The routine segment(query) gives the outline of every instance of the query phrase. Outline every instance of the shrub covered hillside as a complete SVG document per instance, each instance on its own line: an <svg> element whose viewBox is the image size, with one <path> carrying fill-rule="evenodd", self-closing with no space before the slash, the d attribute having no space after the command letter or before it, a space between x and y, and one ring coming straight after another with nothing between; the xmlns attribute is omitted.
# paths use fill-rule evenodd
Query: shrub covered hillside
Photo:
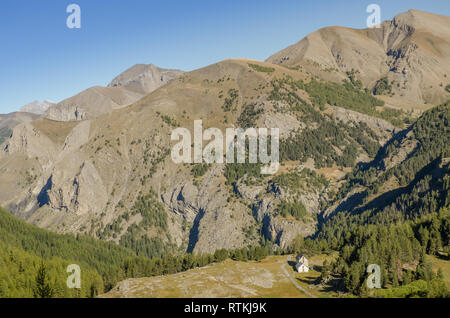
<svg viewBox="0 0 450 318"><path fill-rule="evenodd" d="M379 136L364 122L345 123L334 119L325 112L326 105L337 106L371 116L390 120L394 125L401 126L408 121L407 115L403 112L384 107L378 111L385 103L363 90L360 86L349 81L339 83L320 81L313 79L308 82L302 80L296 81L292 77L287 76L280 79L276 79L271 82L272 90L267 98L274 104L277 111L283 113L289 113L298 118L306 127L295 132L280 142L280 158L281 162L292 161L306 162L309 158L313 158L316 168L330 167L335 165L342 167L354 167L357 159L361 154L366 154L370 158L374 158L379 148ZM305 93L309 95L310 103L300 96Z"/></svg>

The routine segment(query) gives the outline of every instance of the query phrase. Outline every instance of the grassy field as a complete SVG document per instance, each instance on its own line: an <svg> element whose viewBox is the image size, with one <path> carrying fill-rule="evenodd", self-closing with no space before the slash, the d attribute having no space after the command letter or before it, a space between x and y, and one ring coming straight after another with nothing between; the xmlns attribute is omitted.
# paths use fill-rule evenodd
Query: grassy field
<svg viewBox="0 0 450 318"><path fill-rule="evenodd" d="M122 297L145 298L186 297L193 298L216 297L253 297L270 298L274 297L281 298L306 298L311 297L294 285L282 268L283 266L295 281L315 297L333 297L333 293L325 291L320 285L315 285L315 281L320 275L319 271L313 270L309 273L299 274L294 271L293 264L286 256L271 256L260 262L238 262L229 260L225 262L172 275L127 280L122 282L111 291L101 297ZM318 269L324 260L333 257L322 255L310 258L310 263Z"/></svg>
<svg viewBox="0 0 450 318"><path fill-rule="evenodd" d="M321 274L321 267L324 261L328 259L328 263L333 260L337 257L337 253L330 255L320 255L314 256L309 258L309 263L311 270L307 273L300 273L296 272L292 266L289 269L289 274L292 275L301 286L317 297L322 298L335 297L339 296L335 292L328 290L326 286L318 284Z"/></svg>
<svg viewBox="0 0 450 318"><path fill-rule="evenodd" d="M168 297L173 298L185 297L190 298L245 298L249 297L256 298L306 298L315 297L320 298L339 297L338 293L319 283L321 267L325 260L331 261L336 258L337 254L330 255L319 255L308 258L311 270L307 273L298 273L294 270L295 256L271 256L260 262L239 262L230 260L209 266L171 275L127 280L122 282L111 291L100 297L164 298ZM450 288L450 261L433 256L427 256L436 272L441 268L448 288Z"/></svg>
<svg viewBox="0 0 450 318"><path fill-rule="evenodd" d="M440 269L442 269L445 281L448 289L450 289L450 261L440 258L433 256L428 255L428 260L432 263L433 271L436 272Z"/></svg>

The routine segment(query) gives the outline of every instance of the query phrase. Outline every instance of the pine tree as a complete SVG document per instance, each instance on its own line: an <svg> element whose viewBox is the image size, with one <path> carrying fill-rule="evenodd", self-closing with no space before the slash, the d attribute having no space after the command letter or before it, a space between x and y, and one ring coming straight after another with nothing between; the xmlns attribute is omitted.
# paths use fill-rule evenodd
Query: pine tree
<svg viewBox="0 0 450 318"><path fill-rule="evenodd" d="M398 277L397 272L398 271L394 271L393 278L393 280L392 284L394 288L398 287L399 285Z"/></svg>
<svg viewBox="0 0 450 318"><path fill-rule="evenodd" d="M36 281L36 286L34 292L34 297L37 298L52 298L54 293L53 289L50 285L46 267L43 263L39 266L38 273L37 272L35 283Z"/></svg>
<svg viewBox="0 0 450 318"><path fill-rule="evenodd" d="M330 273L330 267L326 259L323 263L321 271L321 279L322 281L326 280Z"/></svg>
<svg viewBox="0 0 450 318"><path fill-rule="evenodd" d="M402 285L407 285L411 283L411 276L409 271L405 271L407 272L403 273L402 278Z"/></svg>

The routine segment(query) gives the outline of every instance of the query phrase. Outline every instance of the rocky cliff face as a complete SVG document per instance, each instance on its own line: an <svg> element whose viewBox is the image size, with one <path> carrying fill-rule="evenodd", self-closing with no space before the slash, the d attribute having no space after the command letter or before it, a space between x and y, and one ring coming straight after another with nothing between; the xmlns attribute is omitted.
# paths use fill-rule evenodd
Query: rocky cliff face
<svg viewBox="0 0 450 318"><path fill-rule="evenodd" d="M0 114L0 145L7 139L10 137L14 128L21 123L30 122L37 119L40 116L30 113L15 112L15 113L6 114L4 115Z"/></svg>

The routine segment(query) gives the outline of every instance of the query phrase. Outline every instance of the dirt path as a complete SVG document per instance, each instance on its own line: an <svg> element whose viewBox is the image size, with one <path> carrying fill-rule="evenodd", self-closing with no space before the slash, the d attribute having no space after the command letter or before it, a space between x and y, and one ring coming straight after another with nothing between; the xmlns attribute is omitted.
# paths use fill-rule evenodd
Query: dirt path
<svg viewBox="0 0 450 318"><path fill-rule="evenodd" d="M295 281L295 280L289 273L286 269L286 265L288 264L283 264L281 267L285 274L295 286L299 290L312 298L318 298L318 297L312 294ZM289 261L289 257L288 256L287 261Z"/></svg>

